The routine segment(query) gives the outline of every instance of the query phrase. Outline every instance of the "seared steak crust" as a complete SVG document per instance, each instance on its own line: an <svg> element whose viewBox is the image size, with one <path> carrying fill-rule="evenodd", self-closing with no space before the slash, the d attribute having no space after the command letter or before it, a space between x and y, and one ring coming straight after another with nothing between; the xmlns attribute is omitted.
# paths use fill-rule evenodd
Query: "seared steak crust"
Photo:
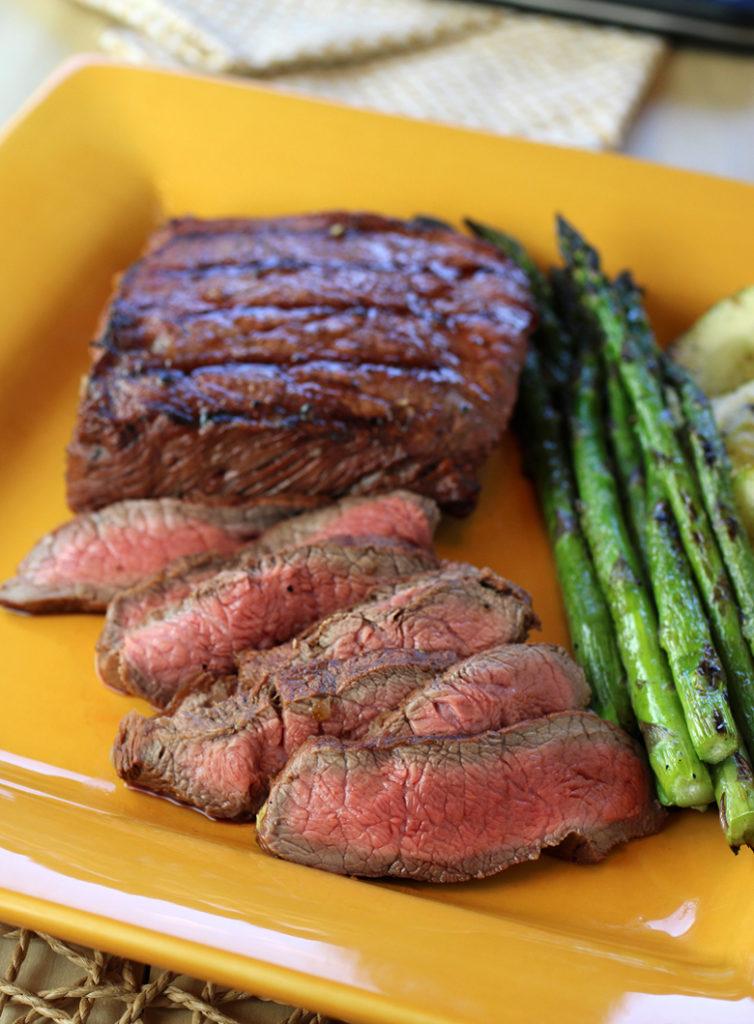
<svg viewBox="0 0 754 1024"><path fill-rule="evenodd" d="M108 314L68 454L68 500L75 510L95 508L123 497L178 495L225 503L242 502L257 494L341 495L407 487L432 496L450 510L469 512L477 495L476 469L499 438L510 416L533 313L525 277L492 247L451 230L364 214L334 212L268 220L173 221L154 236L143 258L123 275Z"/></svg>
<svg viewBox="0 0 754 1024"><path fill-rule="evenodd" d="M623 731L587 712L570 711L471 737L437 737L373 746L325 737L309 739L291 758L273 782L267 803L258 818L257 838L264 849L283 858L336 873L372 877L394 876L434 882L452 882L492 875L516 863L537 858L541 851L567 842L569 855L579 861L600 861L616 844L657 831L665 814L653 798L649 772L639 747Z"/></svg>

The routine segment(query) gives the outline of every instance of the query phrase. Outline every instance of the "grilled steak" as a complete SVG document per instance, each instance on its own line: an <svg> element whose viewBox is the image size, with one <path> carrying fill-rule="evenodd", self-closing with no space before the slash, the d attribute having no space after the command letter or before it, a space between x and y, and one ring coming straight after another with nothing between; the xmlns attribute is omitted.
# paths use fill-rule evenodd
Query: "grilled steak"
<svg viewBox="0 0 754 1024"><path fill-rule="evenodd" d="M411 650L375 652L349 661L321 662L280 673L262 694L254 694L234 677L226 677L196 688L175 702L170 713L149 718L132 711L122 720L112 755L118 775L136 787L188 804L215 818L246 819L254 816L266 797L271 776L282 768L288 755L310 734L359 735L379 711L396 705L404 697L450 664L455 656L449 652L426 654Z"/></svg>
<svg viewBox="0 0 754 1024"><path fill-rule="evenodd" d="M16 577L0 585L0 604L23 611L39 613L79 612L102 612L116 593L137 583L161 569L173 559L201 552L232 553L281 519L301 511L307 500L261 499L248 507L210 507L190 504L181 500L162 498L118 502L94 513L82 513L42 538L19 566Z"/></svg>
<svg viewBox="0 0 754 1024"><path fill-rule="evenodd" d="M301 514L273 527L238 553L235 562L251 564L264 554L269 554L310 543L319 543L340 535L391 538L431 550L433 533L439 517L436 506L431 500L408 492L399 491L383 496L347 498L311 512ZM108 606L106 621L98 643L98 668L103 678L111 679L119 670L109 665L122 645L125 632L157 613L158 609L168 609L189 597L193 589L232 565L231 560L221 555L203 554L174 560L160 572L118 595Z"/></svg>
<svg viewBox="0 0 754 1024"><path fill-rule="evenodd" d="M327 737L311 738L294 754L272 784L270 795L258 818L257 838L264 849L283 858L336 873L371 877L394 876L434 882L452 882L492 875L516 863L537 858L542 850L567 843L568 856L582 862L599 861L617 844L658 831L664 814L653 798L648 770L638 747L623 731L585 711L570 711L471 737L430 737L374 747Z"/></svg>
<svg viewBox="0 0 754 1024"><path fill-rule="evenodd" d="M332 212L267 220L174 220L154 235L142 259L122 276L106 317L68 452L67 497L73 510L93 509L122 498L176 495L203 501L244 502L259 494L338 496L407 487L433 497L455 512L470 512L478 491L476 469L500 437L511 413L533 311L525 275L491 246L446 228L358 213Z"/></svg>
<svg viewBox="0 0 754 1024"><path fill-rule="evenodd" d="M471 735L493 729L498 729L559 711L583 709L588 706L591 694L582 670L563 649L550 644L514 644L501 645L484 651L452 666L431 684L418 689L393 710L373 719L366 733L366 738L394 742L428 735Z"/></svg>
<svg viewBox="0 0 754 1024"><path fill-rule="evenodd" d="M216 817L248 817L255 813L266 794L270 774L280 769L288 755L310 735L334 733L361 736L374 716L399 702L451 662L496 642L522 640L535 621L527 595L489 572L466 566L457 566L391 586L392 594L329 617L286 645L242 656L238 682L227 679L196 688L170 706L171 713L149 719L132 712L122 722L113 753L118 774L136 786L188 803Z"/></svg>
<svg viewBox="0 0 754 1024"><path fill-rule="evenodd" d="M434 556L412 546L379 538L343 538L267 554L251 561L241 557L193 589L187 597L169 608L161 607L123 633L119 647L98 648L98 671L105 682L118 689L144 697L157 706L164 706L177 691L206 671L218 675L233 670L235 654L248 647L263 649L281 643L330 612L357 603L381 583L406 578L438 565Z"/></svg>

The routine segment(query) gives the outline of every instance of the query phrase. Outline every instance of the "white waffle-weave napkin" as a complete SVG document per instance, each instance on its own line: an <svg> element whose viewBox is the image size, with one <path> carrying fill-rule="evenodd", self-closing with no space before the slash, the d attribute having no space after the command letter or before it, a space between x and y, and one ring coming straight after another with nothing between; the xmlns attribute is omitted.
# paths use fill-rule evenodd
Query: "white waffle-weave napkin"
<svg viewBox="0 0 754 1024"><path fill-rule="evenodd" d="M102 35L102 47L129 60L244 74L348 104L523 137L595 149L618 147L666 49L663 40L651 35L452 0L78 0L110 15L117 23Z"/></svg>

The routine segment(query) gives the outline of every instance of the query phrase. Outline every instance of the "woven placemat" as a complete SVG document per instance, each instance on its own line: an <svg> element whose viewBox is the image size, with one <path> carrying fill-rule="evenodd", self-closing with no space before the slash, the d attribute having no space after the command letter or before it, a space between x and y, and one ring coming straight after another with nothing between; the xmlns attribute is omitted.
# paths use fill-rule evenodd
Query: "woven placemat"
<svg viewBox="0 0 754 1024"><path fill-rule="evenodd" d="M168 971L160 970L126 959L61 941L49 935L0 924L0 1024L33 1024L38 1021L49 1021L55 1024L136 1024L143 1021L153 1024L327 1024L339 1024L330 1018Z"/></svg>
<svg viewBox="0 0 754 1024"><path fill-rule="evenodd" d="M537 140L592 149L618 148L667 49L661 37L628 30L450 0L292 0L78 0L110 15L116 22L100 36L103 49L128 60L203 70L233 72L354 106Z"/></svg>

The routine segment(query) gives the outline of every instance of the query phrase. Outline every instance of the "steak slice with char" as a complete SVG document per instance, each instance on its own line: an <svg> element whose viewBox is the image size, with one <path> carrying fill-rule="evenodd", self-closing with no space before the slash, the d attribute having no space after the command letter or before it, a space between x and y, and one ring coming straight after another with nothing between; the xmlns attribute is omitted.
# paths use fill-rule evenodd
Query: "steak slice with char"
<svg viewBox="0 0 754 1024"><path fill-rule="evenodd" d="M132 711L121 722L112 757L119 775L136 787L192 806L215 818L250 819L266 799L270 778L282 768L289 754L309 735L321 734L361 733L380 710L394 706L406 695L441 671L456 657L450 652L427 654L411 650L376 651L350 661L320 662L302 671L281 674L279 691L271 684L263 694L253 694L234 677L225 677L195 688L176 701L167 714L146 717ZM286 701L285 691L297 694Z"/></svg>
<svg viewBox="0 0 754 1024"><path fill-rule="evenodd" d="M366 738L394 742L418 736L439 735L470 735L515 724L559 711L585 709L589 704L591 693L582 670L564 649L551 644L532 644L512 643L487 649L450 667L437 679L408 696L400 705L374 719L366 732Z"/></svg>
<svg viewBox="0 0 754 1024"><path fill-rule="evenodd" d="M190 595L169 608L160 608L123 633L120 646L103 650L99 644L98 668L104 681L117 689L140 696L162 707L182 688L207 671L218 676L233 670L235 654L248 647L263 649L280 644L333 610L355 604L382 583L407 578L437 565L436 556L411 546L379 538L372 539L343 537L269 554L249 562L242 558L192 589Z"/></svg>
<svg viewBox="0 0 754 1024"><path fill-rule="evenodd" d="M227 679L197 687L171 705L168 714L147 718L132 712L123 720L113 752L118 773L135 786L177 799L218 817L250 817L265 798L270 773L279 770L296 745L312 734L342 733L360 736L375 715L396 705L417 687L419 674L428 681L454 661L499 641L522 641L536 621L527 594L488 571L455 565L390 587L392 593L347 612L335 613L286 645L243 655L237 684Z"/></svg>
<svg viewBox="0 0 754 1024"><path fill-rule="evenodd" d="M102 612L115 595L157 572L173 559L205 552L233 553L282 519L300 512L307 500L261 499L251 506L222 507L190 504L177 499L161 498L118 502L91 513L82 513L43 537L19 566L16 577L0 585L0 604L15 609L35 613Z"/></svg>
<svg viewBox="0 0 754 1024"><path fill-rule="evenodd" d="M536 859L543 850L564 844L571 859L588 863L602 859L617 844L658 831L665 814L654 799L648 769L639 747L622 730L586 711L569 711L470 737L433 737L373 746L326 737L309 739L291 758L273 782L268 800L258 817L257 838L263 849L287 860L341 874L375 877L394 876L432 882L454 882L490 876L516 863Z"/></svg>
<svg viewBox="0 0 754 1024"><path fill-rule="evenodd" d="M244 503L259 494L304 494L330 498L407 487L432 496L451 511L470 512L478 494L477 469L500 438L511 413L534 311L525 275L494 247L448 228L360 213L338 211L274 219L176 220L154 234L143 257L123 274L104 320L68 452L67 487L69 506L79 512L127 498L179 495L196 500Z"/></svg>

